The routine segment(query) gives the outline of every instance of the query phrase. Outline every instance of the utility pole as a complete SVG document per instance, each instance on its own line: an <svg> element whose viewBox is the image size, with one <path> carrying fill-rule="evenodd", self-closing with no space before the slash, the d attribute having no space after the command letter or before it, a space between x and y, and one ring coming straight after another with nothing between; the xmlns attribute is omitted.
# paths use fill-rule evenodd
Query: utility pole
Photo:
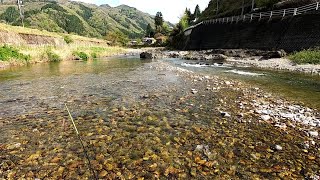
<svg viewBox="0 0 320 180"><path fill-rule="evenodd" d="M19 8L20 17L22 24L23 28L24 26L24 11L23 6L24 8L23 1L24 0L17 0L18 10Z"/></svg>
<svg viewBox="0 0 320 180"><path fill-rule="evenodd" d="M218 15L219 7L219 0L216 0L216 4L217 2L216 7L216 15Z"/></svg>
<svg viewBox="0 0 320 180"><path fill-rule="evenodd" d="M244 13L244 6L245 0L242 0L242 10L241 15L245 14Z"/></svg>
<svg viewBox="0 0 320 180"><path fill-rule="evenodd" d="M255 0L252 0L252 8L251 10L252 12L255 6Z"/></svg>

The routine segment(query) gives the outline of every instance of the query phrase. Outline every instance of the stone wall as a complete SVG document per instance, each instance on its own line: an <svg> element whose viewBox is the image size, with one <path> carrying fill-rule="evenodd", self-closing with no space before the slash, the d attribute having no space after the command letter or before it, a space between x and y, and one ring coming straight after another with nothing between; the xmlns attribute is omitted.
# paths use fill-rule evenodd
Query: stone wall
<svg viewBox="0 0 320 180"><path fill-rule="evenodd" d="M221 49L251 49L274 50L282 49L288 52L296 51L313 47L320 46L320 13L318 12L291 17L257 21L257 20L250 22L241 22L230 24L203 24L194 28L190 36L186 38L187 40L185 47L180 47L189 50Z"/></svg>

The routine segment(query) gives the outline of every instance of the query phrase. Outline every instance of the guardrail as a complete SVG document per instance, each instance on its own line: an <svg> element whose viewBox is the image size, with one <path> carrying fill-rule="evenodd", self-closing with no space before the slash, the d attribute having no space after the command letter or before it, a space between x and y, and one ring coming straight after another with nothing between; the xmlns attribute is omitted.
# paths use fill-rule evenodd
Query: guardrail
<svg viewBox="0 0 320 180"><path fill-rule="evenodd" d="M249 21L266 19L270 19L270 20L275 17L280 17L284 18L285 17L294 16L306 13L312 11L316 11L320 10L320 6L319 2L315 2L317 3L314 3L303 6L296 8L291 8L279 10L265 12L246 14L245 15L226 17L208 20L203 21L193 26L191 26L184 31L185 32L189 31L198 26L202 24L216 24L221 23L219 24L230 23L235 23Z"/></svg>

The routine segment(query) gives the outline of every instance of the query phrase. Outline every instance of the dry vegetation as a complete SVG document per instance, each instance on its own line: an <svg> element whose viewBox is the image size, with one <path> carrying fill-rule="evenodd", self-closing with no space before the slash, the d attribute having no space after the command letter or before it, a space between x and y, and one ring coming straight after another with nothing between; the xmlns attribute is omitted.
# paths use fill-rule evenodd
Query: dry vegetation
<svg viewBox="0 0 320 180"><path fill-rule="evenodd" d="M99 58L109 56L120 53L125 51L125 49L120 47L116 47L108 46L106 41L99 39L84 37L76 35L63 34L53 33L46 31L42 31L35 29L26 28L7 25L0 23L0 32L8 32L16 34L25 34L39 36L44 36L62 39L65 41L64 45L57 46L53 44L51 45L46 44L32 45L27 44L21 45L6 45L6 42L0 42L0 48L6 50L10 49L14 50L23 55L30 57L28 61L20 59L13 55L8 54L5 59L0 59L0 68L10 66L23 65L29 63L34 63L54 61L68 60L73 59L79 54L86 55L90 59Z"/></svg>

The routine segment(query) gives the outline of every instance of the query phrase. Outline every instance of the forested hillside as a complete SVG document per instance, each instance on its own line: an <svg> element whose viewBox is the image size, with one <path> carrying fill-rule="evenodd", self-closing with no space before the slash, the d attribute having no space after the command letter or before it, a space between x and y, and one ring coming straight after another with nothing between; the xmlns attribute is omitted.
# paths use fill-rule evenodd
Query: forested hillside
<svg viewBox="0 0 320 180"><path fill-rule="evenodd" d="M148 24L154 25L154 21L152 16L146 13L141 12L135 8L123 5L116 7L111 7L107 5L96 6L96 5L64 0L55 1L51 0L25 0L24 3L25 18L24 22L26 27L35 28L55 32L68 33L72 33L84 36L101 38L107 36L110 34L116 34L119 36L125 36L131 38L135 38L143 36L145 34L145 30ZM13 25L22 25L21 21L19 17L19 12L17 7L15 4L16 1L8 0L4 0L0 5L0 20L1 22Z"/></svg>

